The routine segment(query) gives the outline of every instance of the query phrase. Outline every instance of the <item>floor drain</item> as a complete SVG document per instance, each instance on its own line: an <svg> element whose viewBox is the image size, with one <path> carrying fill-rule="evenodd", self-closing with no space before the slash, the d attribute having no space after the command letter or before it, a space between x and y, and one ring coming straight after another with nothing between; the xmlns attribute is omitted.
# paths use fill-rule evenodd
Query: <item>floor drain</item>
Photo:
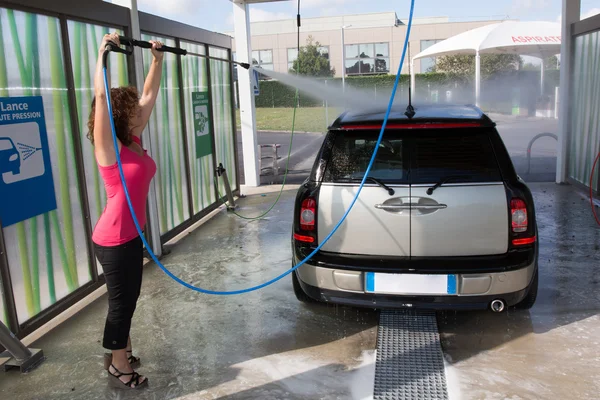
<svg viewBox="0 0 600 400"><path fill-rule="evenodd" d="M374 392L373 400L449 400L444 367L444 362L437 325L436 317L434 312L418 312L410 310L381 311L377 341L377 350Z"/></svg>

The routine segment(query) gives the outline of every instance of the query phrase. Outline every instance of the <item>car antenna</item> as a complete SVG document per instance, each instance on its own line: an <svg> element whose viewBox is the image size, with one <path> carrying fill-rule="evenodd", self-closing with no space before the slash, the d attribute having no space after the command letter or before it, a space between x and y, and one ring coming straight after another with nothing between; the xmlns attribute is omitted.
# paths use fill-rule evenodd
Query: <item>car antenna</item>
<svg viewBox="0 0 600 400"><path fill-rule="evenodd" d="M404 114L410 119L416 114L414 109L412 105L412 81L409 81L408 96L408 105L406 110ZM410 48L410 42L408 45L408 52L409 60L408 67L409 71L409 76L413 76L411 74L411 64L410 59L411 55Z"/></svg>

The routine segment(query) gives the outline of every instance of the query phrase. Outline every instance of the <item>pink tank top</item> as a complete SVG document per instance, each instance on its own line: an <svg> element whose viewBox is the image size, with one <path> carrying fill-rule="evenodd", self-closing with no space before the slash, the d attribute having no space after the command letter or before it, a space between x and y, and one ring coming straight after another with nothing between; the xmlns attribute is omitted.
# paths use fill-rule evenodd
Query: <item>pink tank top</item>
<svg viewBox="0 0 600 400"><path fill-rule="evenodd" d="M101 176L104 182L107 195L107 204L94 229L92 240L97 244L103 246L115 246L123 244L137 237L138 233L133 220L121 181L117 162L110 166L102 166L98 165ZM143 230L146 222L146 204L150 183L156 172L156 164L146 152L142 156L122 145L120 156L128 192L140 226ZM134 136L134 141L141 145L140 139Z"/></svg>

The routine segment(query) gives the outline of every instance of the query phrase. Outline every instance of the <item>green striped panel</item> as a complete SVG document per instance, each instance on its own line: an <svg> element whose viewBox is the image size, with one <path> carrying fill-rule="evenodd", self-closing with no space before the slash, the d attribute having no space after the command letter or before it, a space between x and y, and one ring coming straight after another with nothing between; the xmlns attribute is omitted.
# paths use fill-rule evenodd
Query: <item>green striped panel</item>
<svg viewBox="0 0 600 400"><path fill-rule="evenodd" d="M234 146L235 134L232 117L232 106L230 64L222 61L212 60L210 62L212 99L215 130L215 140L216 160L217 164L222 163L228 173L228 176L232 189L237 188L237 172L235 164L235 148ZM221 48L209 47L209 56L228 59L228 51ZM224 195L225 191L223 184L219 182L219 192Z"/></svg>
<svg viewBox="0 0 600 400"><path fill-rule="evenodd" d="M575 39L573 74L573 86L571 106L571 119L570 123L571 129L569 141L569 160L568 171L571 178L589 187L593 162L600 149L600 106L600 30L592 33L580 36ZM599 190L597 177L599 172L597 167L592 185L595 190Z"/></svg>
<svg viewBox="0 0 600 400"><path fill-rule="evenodd" d="M91 226L95 226L106 205L106 195L103 182L100 177L95 159L94 148L88 139L88 121L90 117L91 105L94 94L94 76L100 43L104 34L111 32L117 32L123 35L123 30L98 25L69 20L67 22L74 80L78 116L85 175L86 180ZM120 55L114 55L109 63L109 67L111 79L111 87L124 86L128 84L128 74L125 57ZM103 273L100 263L96 261L96 266L99 274Z"/></svg>
<svg viewBox="0 0 600 400"><path fill-rule="evenodd" d="M171 53L164 53L162 78L160 90L148 127L151 136L152 154L158 168L155 180L158 204L160 233L165 234L190 218L186 177L185 172L187 167L185 163L183 141L183 130L181 124L181 110L179 94L180 84L177 69L177 56ZM154 40L160 41L165 45L175 47L175 39L142 34L141 39L145 41ZM143 50L144 77L148 74L152 57L151 50Z"/></svg>
<svg viewBox="0 0 600 400"><path fill-rule="evenodd" d="M53 17L0 8L0 96L42 96L57 206L56 210L4 228L3 232L19 322L26 322L91 280L87 253L85 219L79 194L79 184L75 154L74 137L71 121L63 47L59 20ZM83 43L77 51L82 53Z"/></svg>
<svg viewBox="0 0 600 400"><path fill-rule="evenodd" d="M209 90L208 82L207 59L192 55L182 58L184 101L188 146L188 152L190 164L190 169L191 183L194 207L194 214L198 213L206 208L215 202L216 198L213 187L214 168L213 167L213 154L196 159L195 137L194 130L194 115L192 101L192 92L205 92ZM201 54L206 54L204 45L181 41L181 47L192 53ZM213 103L210 107L214 107Z"/></svg>

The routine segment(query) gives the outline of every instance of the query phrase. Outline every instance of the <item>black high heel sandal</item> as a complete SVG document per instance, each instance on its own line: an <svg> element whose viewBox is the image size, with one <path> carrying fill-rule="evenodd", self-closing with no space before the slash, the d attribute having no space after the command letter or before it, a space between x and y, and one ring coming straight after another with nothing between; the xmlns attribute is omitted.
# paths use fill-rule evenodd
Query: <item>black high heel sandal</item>
<svg viewBox="0 0 600 400"><path fill-rule="evenodd" d="M137 368L140 366L141 362L140 358L133 356L132 351L133 350L127 350L126 352L131 355L128 356L128 360L132 368ZM112 353L105 353L104 356L104 369L107 370L112 363Z"/></svg>
<svg viewBox="0 0 600 400"><path fill-rule="evenodd" d="M109 380L110 385L116 388L122 389L126 389L135 390L144 387L148 382L148 378L145 378L143 382L140 382L141 375L135 371L131 373L123 373L116 368L112 363L111 365L117 374L110 372L110 366L108 370ZM119 378L123 376L131 376L131 378L128 382L124 382ZM132 387L132 382L134 384Z"/></svg>

